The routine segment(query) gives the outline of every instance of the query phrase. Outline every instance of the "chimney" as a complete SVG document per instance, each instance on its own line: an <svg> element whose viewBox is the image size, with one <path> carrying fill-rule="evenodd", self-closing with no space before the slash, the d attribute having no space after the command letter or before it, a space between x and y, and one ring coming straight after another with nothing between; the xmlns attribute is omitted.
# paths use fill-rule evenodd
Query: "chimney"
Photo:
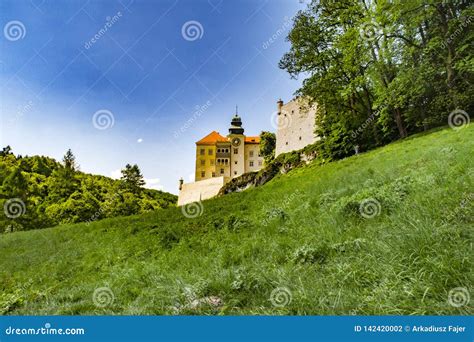
<svg viewBox="0 0 474 342"><path fill-rule="evenodd" d="M277 102L277 111L279 116L281 113L282 108L283 104L283 101L281 99L281 97Z"/></svg>
<svg viewBox="0 0 474 342"><path fill-rule="evenodd" d="M179 183L179 190L182 190L182 187L184 182L183 178L180 178Z"/></svg>

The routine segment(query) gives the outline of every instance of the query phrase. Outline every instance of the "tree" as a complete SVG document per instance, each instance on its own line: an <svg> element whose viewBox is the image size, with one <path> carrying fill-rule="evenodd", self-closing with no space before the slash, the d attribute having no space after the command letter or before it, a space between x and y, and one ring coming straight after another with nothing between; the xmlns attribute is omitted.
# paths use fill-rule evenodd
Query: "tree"
<svg viewBox="0 0 474 342"><path fill-rule="evenodd" d="M338 159L353 154L354 146L367 150L431 127L448 124L448 114L459 107L470 113L473 108L473 96L472 77L474 69L472 49L473 30L469 29L474 13L474 8L465 0L453 0L446 2L347 0L336 1L314 0L308 5L307 9L298 13L288 36L292 48L281 58L279 66L295 78L302 74L307 76L297 94L317 102L319 108L316 119L317 133L321 138L321 156Z"/></svg>
<svg viewBox="0 0 474 342"><path fill-rule="evenodd" d="M0 157L1 155L2 157L7 155L12 154L12 150L10 146L11 145L6 145L8 146L4 147L0 153Z"/></svg>
<svg viewBox="0 0 474 342"><path fill-rule="evenodd" d="M17 166L3 182L1 189L0 195L4 198L14 198L16 197L26 199L28 192L28 184L26 179L19 168Z"/></svg>
<svg viewBox="0 0 474 342"><path fill-rule="evenodd" d="M66 153L63 158L63 164L66 169L73 172L77 171L77 168L76 159L71 150L72 149L68 149Z"/></svg>
<svg viewBox="0 0 474 342"><path fill-rule="evenodd" d="M77 171L76 170L77 166L75 161L75 157L70 149L66 153L63 158L63 165L52 173L48 180L48 186L49 192L48 197L49 201L53 202L64 201L68 199L80 186L80 182L76 175Z"/></svg>
<svg viewBox="0 0 474 342"><path fill-rule="evenodd" d="M139 168L136 164L133 165L127 164L124 169L121 170L122 175L121 179L122 183L124 189L136 195L141 193L141 187L145 185L145 182Z"/></svg>
<svg viewBox="0 0 474 342"><path fill-rule="evenodd" d="M262 131L260 135L260 153L264 158L266 164L267 164L273 160L275 156L276 138L275 134L271 132L263 131Z"/></svg>

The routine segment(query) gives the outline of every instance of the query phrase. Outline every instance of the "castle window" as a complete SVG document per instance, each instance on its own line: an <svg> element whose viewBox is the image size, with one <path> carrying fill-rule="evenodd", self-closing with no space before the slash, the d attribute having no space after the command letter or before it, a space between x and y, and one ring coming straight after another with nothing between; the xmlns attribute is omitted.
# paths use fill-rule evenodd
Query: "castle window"
<svg viewBox="0 0 474 342"><path fill-rule="evenodd" d="M286 145L288 145L288 142L286 142Z"/></svg>
<svg viewBox="0 0 474 342"><path fill-rule="evenodd" d="M201 174L201 178L204 178L205 176L205 171L202 171Z"/></svg>
<svg viewBox="0 0 474 342"><path fill-rule="evenodd" d="M237 165L237 161L235 161L235 165Z"/></svg>
<svg viewBox="0 0 474 342"><path fill-rule="evenodd" d="M225 153L229 153L229 149L225 149Z"/></svg>
<svg viewBox="0 0 474 342"><path fill-rule="evenodd" d="M262 166L262 161L258 161L258 165L261 166Z"/></svg>
<svg viewBox="0 0 474 342"><path fill-rule="evenodd" d="M252 161L249 162L250 167L253 167L254 166L254 162Z"/></svg>
<svg viewBox="0 0 474 342"><path fill-rule="evenodd" d="M300 142L302 139L301 135L299 138Z"/></svg>
<svg viewBox="0 0 474 342"><path fill-rule="evenodd" d="M234 171L234 175L237 175L237 171Z"/></svg>
<svg viewBox="0 0 474 342"><path fill-rule="evenodd" d="M224 169L220 169L220 173L223 174L224 174Z"/></svg>
<svg viewBox="0 0 474 342"><path fill-rule="evenodd" d="M229 161L228 159L225 159L225 164L227 165Z"/></svg>
<svg viewBox="0 0 474 342"><path fill-rule="evenodd" d="M234 154L238 154L238 149L234 149Z"/></svg>
<svg viewBox="0 0 474 342"><path fill-rule="evenodd" d="M250 151L249 154L250 157L253 157L254 155L254 151Z"/></svg>
<svg viewBox="0 0 474 342"><path fill-rule="evenodd" d="M210 165L213 166L214 164L214 159L211 159L210 161Z"/></svg>
<svg viewBox="0 0 474 342"><path fill-rule="evenodd" d="M205 164L205 160L201 160L201 166L204 166Z"/></svg>
<svg viewBox="0 0 474 342"><path fill-rule="evenodd" d="M215 177L216 176L215 172L212 172L212 177Z"/></svg>
<svg viewBox="0 0 474 342"><path fill-rule="evenodd" d="M205 149L200 149L200 155L205 155Z"/></svg>
<svg viewBox="0 0 474 342"><path fill-rule="evenodd" d="M211 149L208 150L208 155L213 155L213 150Z"/></svg>
<svg viewBox="0 0 474 342"><path fill-rule="evenodd" d="M294 114L294 110L292 110L291 113Z"/></svg>
<svg viewBox="0 0 474 342"><path fill-rule="evenodd" d="M220 153L221 151L221 149L217 149L217 152Z"/></svg>

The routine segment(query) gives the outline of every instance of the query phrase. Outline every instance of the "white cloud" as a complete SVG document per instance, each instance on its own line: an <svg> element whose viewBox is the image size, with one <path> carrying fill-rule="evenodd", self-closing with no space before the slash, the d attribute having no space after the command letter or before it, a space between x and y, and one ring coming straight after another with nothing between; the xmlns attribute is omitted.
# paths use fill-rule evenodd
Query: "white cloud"
<svg viewBox="0 0 474 342"><path fill-rule="evenodd" d="M110 176L111 178L116 179L120 179L122 175L121 173L121 169L116 169L118 170L111 171Z"/></svg>
<svg viewBox="0 0 474 342"><path fill-rule="evenodd" d="M140 138L136 141L139 143L143 142L143 140L144 139Z"/></svg>
<svg viewBox="0 0 474 342"><path fill-rule="evenodd" d="M163 185L161 185L160 180L159 178L144 178L145 182L145 187L148 188L158 190L163 190Z"/></svg>
<svg viewBox="0 0 474 342"><path fill-rule="evenodd" d="M145 188L160 190L163 190L163 186L159 178L144 178L145 184ZM122 175L121 173L121 169L117 169L110 172L110 177L114 179L120 179Z"/></svg>

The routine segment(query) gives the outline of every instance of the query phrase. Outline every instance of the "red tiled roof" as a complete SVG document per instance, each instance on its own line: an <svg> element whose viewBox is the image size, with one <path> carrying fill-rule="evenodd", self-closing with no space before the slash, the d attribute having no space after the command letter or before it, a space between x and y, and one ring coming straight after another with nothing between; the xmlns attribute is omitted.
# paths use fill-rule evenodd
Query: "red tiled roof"
<svg viewBox="0 0 474 342"><path fill-rule="evenodd" d="M227 138L221 135L217 132L216 131L212 131L212 132L200 140L195 143L198 145L213 145L217 142L227 142L228 140Z"/></svg>
<svg viewBox="0 0 474 342"><path fill-rule="evenodd" d="M248 136L250 137L245 137L245 144L259 144L260 142L260 137L258 136Z"/></svg>
<svg viewBox="0 0 474 342"><path fill-rule="evenodd" d="M198 145L213 145L219 142L229 142L228 138L221 135L217 132L216 131L212 131L212 132L200 140L195 143ZM258 136L247 136L249 137L245 137L245 144L259 144L260 142L260 137Z"/></svg>

